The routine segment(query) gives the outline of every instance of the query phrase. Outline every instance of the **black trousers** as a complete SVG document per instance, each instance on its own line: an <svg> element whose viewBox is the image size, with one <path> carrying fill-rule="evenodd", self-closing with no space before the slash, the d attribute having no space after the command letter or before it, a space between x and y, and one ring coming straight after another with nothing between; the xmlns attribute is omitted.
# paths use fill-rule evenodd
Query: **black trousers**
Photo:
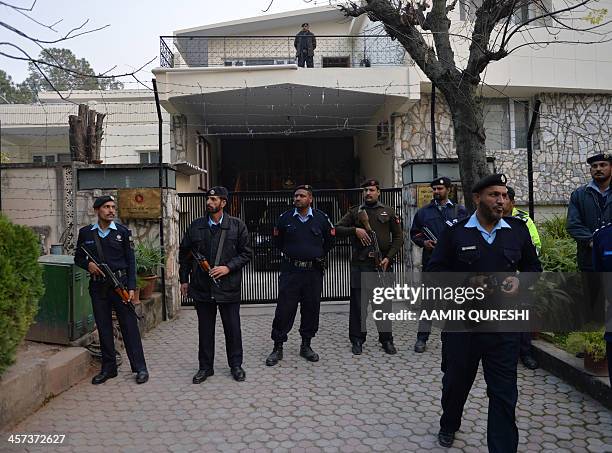
<svg viewBox="0 0 612 453"><path fill-rule="evenodd" d="M519 352L520 357L522 357L527 356L532 354L532 346L531 339L532 341L532 336L531 332L521 332L520 335L520 354Z"/></svg>
<svg viewBox="0 0 612 453"><path fill-rule="evenodd" d="M116 313L126 351L130 364L132 372L143 371L147 369L136 315L131 310L109 286L103 283L91 282L89 291L92 301L94 318L98 329L102 356L102 372L114 373L117 369L113 331L112 314L113 308Z"/></svg>
<svg viewBox="0 0 612 453"><path fill-rule="evenodd" d="M611 388L612 386L612 342L608 341L606 343L607 358L610 384Z"/></svg>
<svg viewBox="0 0 612 453"><path fill-rule="evenodd" d="M305 65L309 68L313 68L314 66L313 56L307 56L307 54L301 53L298 56L298 66L303 68Z"/></svg>
<svg viewBox="0 0 612 453"><path fill-rule="evenodd" d="M361 272L377 272L373 264L358 264L352 263L351 266L350 285L351 283L350 295L349 332L349 338L351 342L359 341L366 342L367 332L362 325L362 321L367 315L367 304L362 304L361 297L362 293L361 288ZM379 335L379 342L393 341L391 321L375 321ZM391 311L385 302L376 308L381 308L385 312ZM392 272L390 267L387 272Z"/></svg>
<svg viewBox="0 0 612 453"><path fill-rule="evenodd" d="M517 381L517 368L520 337L519 333L484 333L442 332L442 367L443 375L442 406L443 412L440 422L441 429L448 432L455 432L460 428L463 409L476 375L480 361L482 360L484 375L487 386L487 394L489 398L487 434L489 452L516 452L518 445L518 431L515 418L515 410L518 398Z"/></svg>
<svg viewBox="0 0 612 453"><path fill-rule="evenodd" d="M215 332L217 309L219 310L223 326L225 339L227 360L230 368L241 366L243 361L243 355L240 320L240 303L217 303L213 300L202 301L196 300L195 305L198 318L199 352L198 351L199 367L200 370L214 370L215 342Z"/></svg>
<svg viewBox="0 0 612 453"><path fill-rule="evenodd" d="M316 335L319 325L320 304L323 282L323 271L316 269L311 270L281 271L279 278L279 293L272 328L271 337L274 342L286 342L294 323L297 312L298 302L300 305L301 321L299 331L302 339L311 339Z"/></svg>

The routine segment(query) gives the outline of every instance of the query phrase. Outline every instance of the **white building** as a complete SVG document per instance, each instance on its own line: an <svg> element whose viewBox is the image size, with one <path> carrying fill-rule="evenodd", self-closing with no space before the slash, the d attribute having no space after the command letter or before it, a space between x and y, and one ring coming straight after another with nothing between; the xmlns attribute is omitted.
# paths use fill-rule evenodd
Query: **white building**
<svg viewBox="0 0 612 453"><path fill-rule="evenodd" d="M77 115L78 104L86 104L95 111L106 114L100 157L105 164L138 163L158 163L158 120L153 92L144 90L75 91L62 93L63 99L56 92L44 92L39 95L40 104L8 104L0 105L0 120L2 124L2 150L7 163L49 163L70 161L69 130L68 115ZM171 162L169 135L169 115L162 110L164 119L163 136L164 149L163 162Z"/></svg>
<svg viewBox="0 0 612 453"><path fill-rule="evenodd" d="M234 190L270 190L286 188L292 182L308 182L320 188L353 188L361 178L375 176L387 187L402 186L402 163L431 159L430 116L430 82L397 43L386 37L379 23L372 23L364 16L352 20L333 7L318 7L290 12L263 16L175 31L173 37L161 37L161 67L154 69L164 108L172 114L172 151L179 160L187 160L211 170L207 180L186 177L176 188L187 193L219 182ZM540 121L536 130L534 159L536 204L557 205L565 203L570 191L587 178L585 156L599 149L609 149L612 99L612 44L604 43L595 45L553 45L538 49L525 47L487 69L483 94L488 98L486 111L487 147L497 169L508 174L522 200L526 199L526 132L535 99L542 101ZM313 68L297 68L292 39L305 21L318 38ZM438 158L456 158L451 118L440 95L436 115ZM455 39L453 43L457 63L468 55L467 40ZM461 27L469 12L459 6L452 13L453 27ZM533 31L531 39L549 38L546 28ZM576 38L571 32L561 32L557 39ZM524 10L524 17L536 17L538 11Z"/></svg>

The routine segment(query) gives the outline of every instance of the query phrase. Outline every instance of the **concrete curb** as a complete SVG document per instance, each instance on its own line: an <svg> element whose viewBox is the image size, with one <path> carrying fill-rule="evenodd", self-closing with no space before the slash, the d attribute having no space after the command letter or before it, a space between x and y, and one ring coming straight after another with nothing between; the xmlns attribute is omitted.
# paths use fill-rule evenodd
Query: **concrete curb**
<svg viewBox="0 0 612 453"><path fill-rule="evenodd" d="M593 376L584 369L583 364L583 360L579 359L548 342L541 340L533 340L533 344L534 354L539 362L541 367L567 382L583 393L587 394L612 411L612 388L609 386L607 377L603 377Z"/></svg>
<svg viewBox="0 0 612 453"><path fill-rule="evenodd" d="M89 351L81 347L68 347L59 350L48 357L39 357L32 359L25 358L19 364L19 356L16 364L7 371L0 381L0 431L6 431L33 413L46 403L49 399L60 394L84 379L93 375L96 369L92 365L92 361Z"/></svg>

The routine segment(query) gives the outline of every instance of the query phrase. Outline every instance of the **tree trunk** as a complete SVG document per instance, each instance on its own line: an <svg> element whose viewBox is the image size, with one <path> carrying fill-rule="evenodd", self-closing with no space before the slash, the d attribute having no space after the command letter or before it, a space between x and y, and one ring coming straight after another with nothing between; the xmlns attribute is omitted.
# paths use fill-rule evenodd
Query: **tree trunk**
<svg viewBox="0 0 612 453"><path fill-rule="evenodd" d="M85 152L85 138L82 132L82 120L79 116L73 115L69 115L69 141L70 147L71 159L77 161L86 161Z"/></svg>
<svg viewBox="0 0 612 453"><path fill-rule="evenodd" d="M477 208L473 204L471 190L475 183L485 176L490 173L486 158L484 119L482 104L476 97L474 87L464 85L457 89L455 84L455 89L450 92L443 91L447 100L453 121L453 126L460 173L465 200L466 209L471 210Z"/></svg>
<svg viewBox="0 0 612 453"><path fill-rule="evenodd" d="M94 160L100 160L101 143L104 131L103 130L103 121L106 115L107 114L97 113L96 117L95 132L96 142L95 140Z"/></svg>
<svg viewBox="0 0 612 453"><path fill-rule="evenodd" d="M93 110L88 110L87 113L86 136L87 145L87 149L86 153L88 163L95 159L96 137L96 129L95 131L96 123L96 112Z"/></svg>

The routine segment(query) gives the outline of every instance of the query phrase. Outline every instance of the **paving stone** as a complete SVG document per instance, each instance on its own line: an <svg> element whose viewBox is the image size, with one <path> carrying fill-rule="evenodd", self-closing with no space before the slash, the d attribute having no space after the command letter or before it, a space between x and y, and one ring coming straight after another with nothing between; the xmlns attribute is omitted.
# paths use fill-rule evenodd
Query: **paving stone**
<svg viewBox="0 0 612 453"><path fill-rule="evenodd" d="M312 345L321 357L320 363L309 363L298 356L300 339L297 329L291 333L281 365L266 368L264 361L271 348L269 337L273 312L242 317L246 382L238 383L232 380L226 364L222 326L217 325L216 374L200 385L192 385L191 379L197 368L197 327L195 310L182 310L179 318L162 324L142 340L152 376L147 384L138 386L124 363L118 378L97 387L84 381L54 399L14 429L14 433L61 433L67 436L66 445L59 451L115 451L298 452L406 452L419 451L480 452L486 449L487 408L486 385L480 369L465 408L463 420L454 448L447 450L438 447L436 436L439 428L441 385L439 333L433 331L426 354L415 354L412 350L416 334L406 325L398 325L394 335L399 354L388 357L373 338L368 339L361 357L352 356L347 337L348 315L344 313L325 313L321 315L320 330ZM612 451L612 412L544 370L529 371L519 366L519 401L517 412L521 452ZM4 435L0 442L0 452L7 448ZM33 446L27 451L51 451Z"/></svg>

